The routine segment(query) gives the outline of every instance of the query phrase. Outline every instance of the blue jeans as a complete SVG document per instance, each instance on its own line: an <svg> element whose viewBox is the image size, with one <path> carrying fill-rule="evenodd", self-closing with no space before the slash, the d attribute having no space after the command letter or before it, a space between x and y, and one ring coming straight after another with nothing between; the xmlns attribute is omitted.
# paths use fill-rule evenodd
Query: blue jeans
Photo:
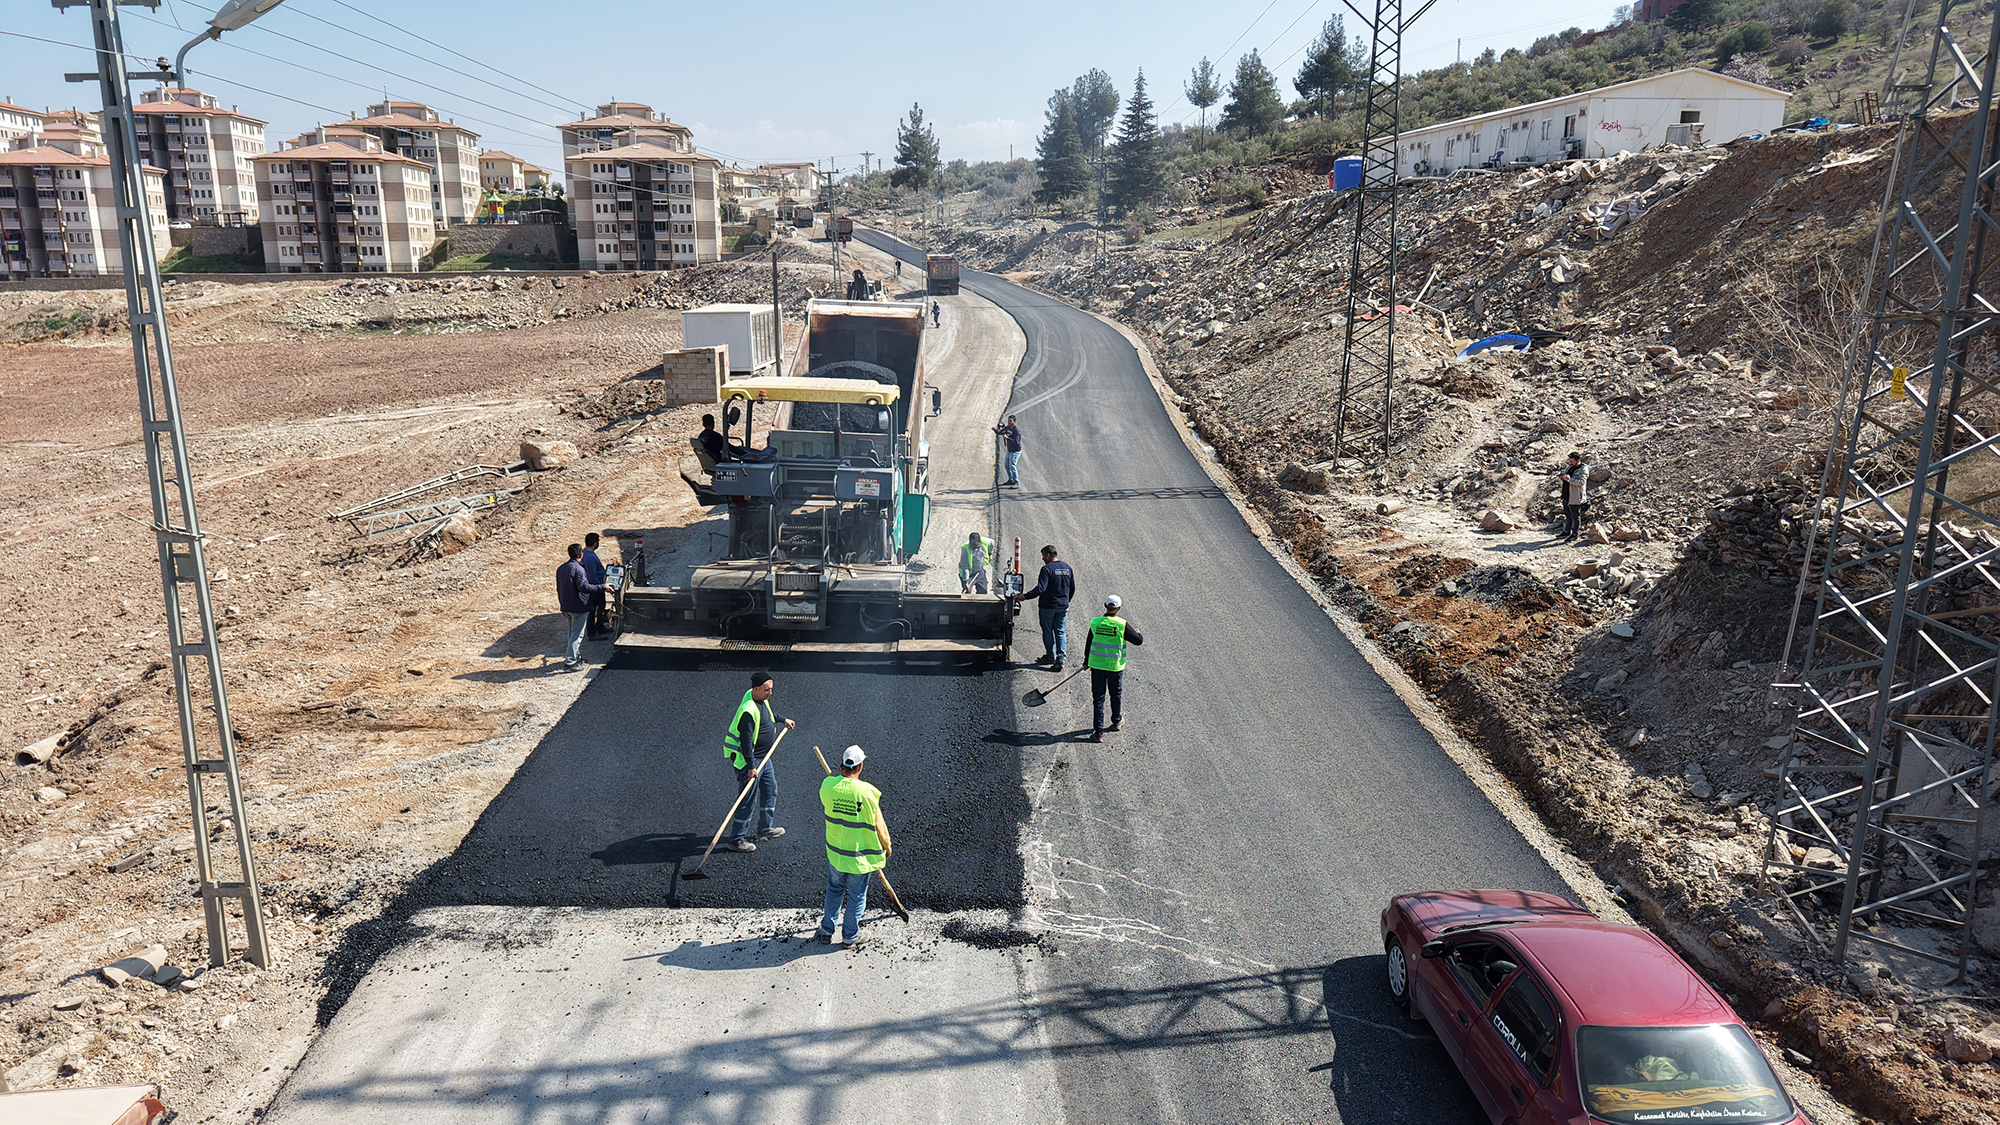
<svg viewBox="0 0 2000 1125"><path fill-rule="evenodd" d="M1039 618L1044 642L1045 652L1052 656L1055 663L1060 664L1066 660L1066 621L1067 607L1057 607L1044 600L1039 607Z"/></svg>
<svg viewBox="0 0 2000 1125"><path fill-rule="evenodd" d="M1021 455L1021 450L1010 450L1005 453L1004 463L1007 476L1007 484L1018 484L1018 465Z"/></svg>
<svg viewBox="0 0 2000 1125"><path fill-rule="evenodd" d="M765 765L758 775L756 787L743 800L731 822L726 838L733 841L764 833L774 826L777 791L774 761ZM736 787L733 793L740 793L750 782L750 764L736 770Z"/></svg>
<svg viewBox="0 0 2000 1125"><path fill-rule="evenodd" d="M565 613L568 635L565 663L567 667L574 667L581 662L581 648L586 628L590 619L590 612Z"/></svg>
<svg viewBox="0 0 2000 1125"><path fill-rule="evenodd" d="M845 900L845 915L841 929L843 938L851 942L858 933L871 877L868 873L848 873L839 871L830 864L823 916L819 929L822 935L833 935L835 920Z"/></svg>

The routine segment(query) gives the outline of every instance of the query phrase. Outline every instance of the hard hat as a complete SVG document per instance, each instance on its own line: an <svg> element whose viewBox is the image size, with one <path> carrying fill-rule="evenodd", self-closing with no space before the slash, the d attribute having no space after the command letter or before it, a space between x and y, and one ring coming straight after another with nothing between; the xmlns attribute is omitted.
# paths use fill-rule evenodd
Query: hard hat
<svg viewBox="0 0 2000 1125"><path fill-rule="evenodd" d="M1109 608L1118 608L1122 606L1122 600L1117 594L1108 594L1105 598L1104 604Z"/></svg>
<svg viewBox="0 0 2000 1125"><path fill-rule="evenodd" d="M849 746L843 753L842 760L843 768L852 768L861 764L865 761L866 755L862 747L857 744Z"/></svg>

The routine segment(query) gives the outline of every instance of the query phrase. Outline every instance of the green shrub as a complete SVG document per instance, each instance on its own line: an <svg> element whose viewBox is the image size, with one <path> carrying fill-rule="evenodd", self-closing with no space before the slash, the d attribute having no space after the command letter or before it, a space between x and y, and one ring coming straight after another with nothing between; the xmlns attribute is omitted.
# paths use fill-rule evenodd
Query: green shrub
<svg viewBox="0 0 2000 1125"><path fill-rule="evenodd" d="M1851 0L1825 0L1815 12L1808 26L1809 34L1818 39L1836 39L1847 32L1854 19L1855 7Z"/></svg>
<svg viewBox="0 0 2000 1125"><path fill-rule="evenodd" d="M1770 49L1774 41L1774 35L1770 27L1761 21L1752 20L1738 26L1718 39L1712 56L1719 62L1727 62L1738 54L1760 54Z"/></svg>
<svg viewBox="0 0 2000 1125"><path fill-rule="evenodd" d="M1263 206L1268 196L1268 189L1262 181L1241 173L1227 173L1217 178L1210 191L1217 202L1232 209L1241 207L1255 209Z"/></svg>

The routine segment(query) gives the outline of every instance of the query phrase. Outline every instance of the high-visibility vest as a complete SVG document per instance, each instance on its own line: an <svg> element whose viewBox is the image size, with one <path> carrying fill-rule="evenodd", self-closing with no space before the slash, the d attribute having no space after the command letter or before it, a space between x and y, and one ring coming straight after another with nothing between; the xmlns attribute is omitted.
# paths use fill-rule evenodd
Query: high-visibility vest
<svg viewBox="0 0 2000 1125"><path fill-rule="evenodd" d="M876 830L880 793L877 788L858 779L836 775L824 778L820 791L825 819L827 859L835 870L852 874L863 874L879 870L886 864Z"/></svg>
<svg viewBox="0 0 2000 1125"><path fill-rule="evenodd" d="M1114 615L1093 617L1089 625L1089 638L1085 662L1089 668L1111 671L1122 671L1126 665L1127 644L1125 639L1126 621Z"/></svg>
<svg viewBox="0 0 2000 1125"><path fill-rule="evenodd" d="M761 737L761 710L752 695L752 691L746 691L737 709L732 715L724 746L725 757L738 769L746 768L754 754L757 740ZM751 740L747 745L742 743L739 731L742 718L746 713L751 717L753 726Z"/></svg>
<svg viewBox="0 0 2000 1125"><path fill-rule="evenodd" d="M987 544L983 542L977 549L970 542L961 545L961 553L959 565L959 573L962 578L984 570L986 565Z"/></svg>

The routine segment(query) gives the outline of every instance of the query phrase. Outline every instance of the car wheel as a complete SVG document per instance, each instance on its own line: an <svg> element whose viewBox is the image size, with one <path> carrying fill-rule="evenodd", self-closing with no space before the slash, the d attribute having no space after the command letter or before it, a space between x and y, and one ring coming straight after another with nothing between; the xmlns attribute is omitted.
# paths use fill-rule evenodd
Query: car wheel
<svg viewBox="0 0 2000 1125"><path fill-rule="evenodd" d="M1398 1008L1407 1014L1411 1011L1409 965L1399 941L1392 936L1386 943L1387 981L1390 996Z"/></svg>

